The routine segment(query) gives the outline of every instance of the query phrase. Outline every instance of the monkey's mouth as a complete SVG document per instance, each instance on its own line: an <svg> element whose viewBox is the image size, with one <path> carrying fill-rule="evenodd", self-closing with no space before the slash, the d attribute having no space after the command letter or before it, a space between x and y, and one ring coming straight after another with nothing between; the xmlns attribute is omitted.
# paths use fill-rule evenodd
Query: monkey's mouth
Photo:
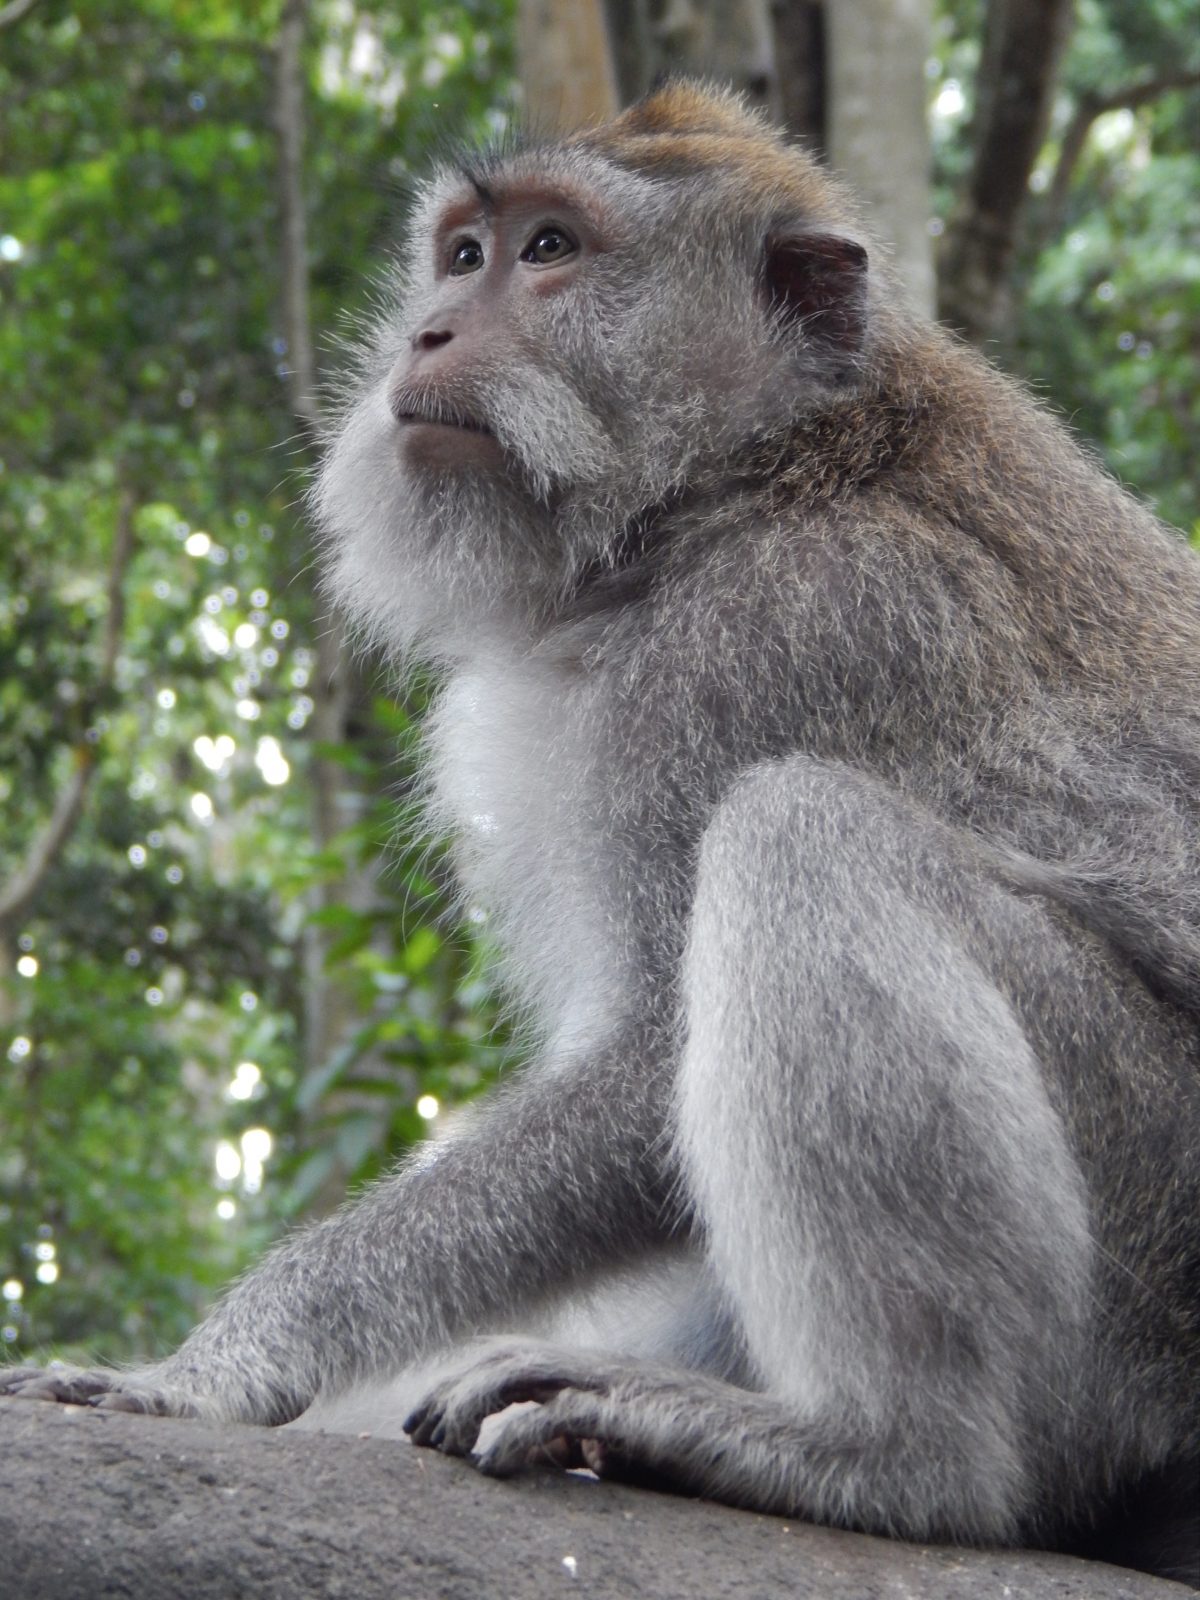
<svg viewBox="0 0 1200 1600"><path fill-rule="evenodd" d="M461 412L447 410L440 407L428 407L416 405L405 397L395 397L392 403L392 413L398 423L404 426L429 426L442 427L485 436L493 436L493 430L475 418Z"/></svg>

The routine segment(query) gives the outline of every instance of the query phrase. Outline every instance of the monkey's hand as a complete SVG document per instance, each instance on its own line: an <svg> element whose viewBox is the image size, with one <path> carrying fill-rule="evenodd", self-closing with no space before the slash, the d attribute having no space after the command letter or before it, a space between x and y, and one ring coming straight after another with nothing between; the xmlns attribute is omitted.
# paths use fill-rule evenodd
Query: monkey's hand
<svg viewBox="0 0 1200 1600"><path fill-rule="evenodd" d="M481 1342L471 1363L442 1380L405 1420L404 1427L415 1444L470 1458L482 1473L503 1478L541 1461L567 1467L588 1466L600 1476L688 1493L706 1493L712 1453L686 1424L690 1388L709 1384L697 1375L656 1369L596 1351L565 1349L547 1344L498 1340ZM519 1402L538 1403L507 1414L490 1427L481 1449L476 1446L484 1420Z"/></svg>
<svg viewBox="0 0 1200 1600"><path fill-rule="evenodd" d="M208 1414L212 1409L199 1398L161 1376L159 1368L148 1366L123 1372L107 1369L85 1369L55 1362L44 1368L24 1366L0 1367L0 1395L90 1406L94 1408L179 1417L194 1417Z"/></svg>

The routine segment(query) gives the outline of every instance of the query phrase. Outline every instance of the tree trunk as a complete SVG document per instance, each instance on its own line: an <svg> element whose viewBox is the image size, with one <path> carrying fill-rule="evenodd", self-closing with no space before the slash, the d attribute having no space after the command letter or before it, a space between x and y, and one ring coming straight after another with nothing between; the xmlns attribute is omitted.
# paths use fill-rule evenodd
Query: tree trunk
<svg viewBox="0 0 1200 1600"><path fill-rule="evenodd" d="M37 833L15 873L0 888L0 947L7 947L20 924L31 911L47 879L78 827L97 761L96 731L93 723L113 685L118 655L124 638L126 576L135 551L134 502L132 491L122 486L118 496L107 587L107 604L95 685L80 716L81 733L71 751L69 769L55 798L45 827ZM10 970L7 964L0 962L0 977Z"/></svg>
<svg viewBox="0 0 1200 1600"><path fill-rule="evenodd" d="M305 99L302 53L308 18L308 0L285 0L278 38L274 112L279 154L278 179L280 219L280 301L288 358L287 384L291 408L315 445L321 421L309 299L307 223L303 178ZM347 737L357 690L357 678L339 618L317 613L311 692L315 704L309 730L315 747L310 764L312 838L320 851L355 820L363 805L344 768L317 752L321 747L342 745ZM323 928L309 922L303 933L305 1071L320 1071L355 1021L342 993L326 968L327 936ZM363 898L363 884L345 881L323 884L312 896L314 911L343 899L354 902Z"/></svg>
<svg viewBox="0 0 1200 1600"><path fill-rule="evenodd" d="M779 118L785 128L819 158L827 159L827 119L828 85L825 8L823 0L774 0L771 7L776 70L778 82Z"/></svg>
<svg viewBox="0 0 1200 1600"><path fill-rule="evenodd" d="M1026 240L1036 250L1056 236L1063 224L1073 177L1086 148L1095 121L1104 114L1120 109L1134 110L1176 90L1200 87L1200 69L1185 68L1137 79L1104 94L1094 92L1081 96L1060 140L1058 158L1048 192Z"/></svg>
<svg viewBox="0 0 1200 1600"><path fill-rule="evenodd" d="M535 132L553 134L608 121L618 110L617 88L601 0L519 0L517 20L518 63L526 120Z"/></svg>
<svg viewBox="0 0 1200 1600"><path fill-rule="evenodd" d="M931 214L930 151L925 98L925 63L931 52L930 0L828 0L824 13L828 47L828 148L830 164L867 203L869 220L882 241L891 247L893 263L911 305L928 314L934 313L935 279L928 222Z"/></svg>
<svg viewBox="0 0 1200 1600"><path fill-rule="evenodd" d="M622 103L638 98L666 73L687 73L730 85L844 174L868 204L875 228L893 250L896 269L913 303L929 313L934 306L934 275L928 222L931 208L924 66L930 52L930 0L647 0L606 0Z"/></svg>
<svg viewBox="0 0 1200 1600"><path fill-rule="evenodd" d="M1072 20L1073 0L988 0L971 131L974 158L965 191L947 233L941 262L939 315L975 342L1004 336L1010 318L1009 281L1028 195L1028 182L1047 129L1057 77Z"/></svg>
<svg viewBox="0 0 1200 1600"><path fill-rule="evenodd" d="M607 11L622 104L635 100L668 74L686 74L725 84L745 95L749 103L765 110L775 120L782 119L770 0L608 0Z"/></svg>

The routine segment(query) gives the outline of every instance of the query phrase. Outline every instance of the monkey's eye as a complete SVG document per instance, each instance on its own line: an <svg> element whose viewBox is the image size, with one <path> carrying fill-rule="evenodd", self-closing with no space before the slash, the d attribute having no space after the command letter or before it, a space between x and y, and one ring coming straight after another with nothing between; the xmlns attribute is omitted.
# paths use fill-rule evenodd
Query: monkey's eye
<svg viewBox="0 0 1200 1600"><path fill-rule="evenodd" d="M561 228L545 226L539 229L521 255L521 260L535 264L554 264L574 254L578 248L574 240Z"/></svg>
<svg viewBox="0 0 1200 1600"><path fill-rule="evenodd" d="M464 275L477 270L484 264L484 255L482 247L476 240L466 239L459 243L454 252L449 269L450 275Z"/></svg>

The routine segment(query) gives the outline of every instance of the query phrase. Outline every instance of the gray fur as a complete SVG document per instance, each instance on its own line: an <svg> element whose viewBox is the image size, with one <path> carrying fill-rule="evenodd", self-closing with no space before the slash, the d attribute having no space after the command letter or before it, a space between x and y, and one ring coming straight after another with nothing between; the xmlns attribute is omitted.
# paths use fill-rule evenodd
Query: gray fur
<svg viewBox="0 0 1200 1600"><path fill-rule="evenodd" d="M355 1427L412 1403L416 1440L467 1453L484 1419L516 1400L540 1401L495 1423L480 1465L504 1473L564 1436L596 1464L737 1503L919 1538L1075 1543L1119 1493L1200 1453L1200 797L1200 569L1181 541L1114 485L1045 412L938 330L908 321L873 269L866 340L835 362L814 334L765 308L756 275L764 237L819 227L864 237L836 189L729 102L715 97L700 171L648 154L661 100L614 129L484 163L489 186L531 176L600 197L610 245L569 301L553 301L441 397L446 411L487 421L509 452L509 474L408 475L396 463L393 370L443 294L424 240L463 175L436 174L417 213L409 257L346 403L316 494L334 590L375 643L440 667L444 685L427 734L429 820L457 835L464 895L487 907L536 1047L532 1066L347 1210L278 1247L171 1357L150 1370L23 1380L26 1391L238 1420ZM758 148L795 186L746 185Z"/></svg>

